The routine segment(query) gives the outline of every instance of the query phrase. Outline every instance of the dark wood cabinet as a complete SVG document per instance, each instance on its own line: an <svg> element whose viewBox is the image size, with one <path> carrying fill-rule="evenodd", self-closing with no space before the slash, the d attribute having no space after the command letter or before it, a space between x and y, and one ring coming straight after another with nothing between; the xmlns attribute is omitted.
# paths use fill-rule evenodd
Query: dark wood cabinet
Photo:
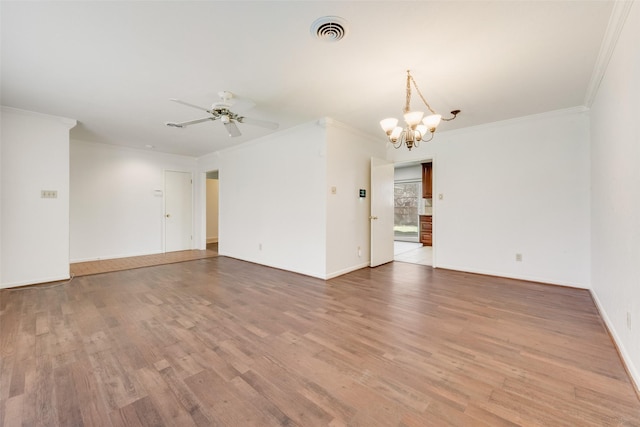
<svg viewBox="0 0 640 427"><path fill-rule="evenodd" d="M420 241L423 245L428 246L432 246L432 215L419 215L420 229Z"/></svg>
<svg viewBox="0 0 640 427"><path fill-rule="evenodd" d="M432 183L432 163L422 163L422 198L432 198L433 194Z"/></svg>

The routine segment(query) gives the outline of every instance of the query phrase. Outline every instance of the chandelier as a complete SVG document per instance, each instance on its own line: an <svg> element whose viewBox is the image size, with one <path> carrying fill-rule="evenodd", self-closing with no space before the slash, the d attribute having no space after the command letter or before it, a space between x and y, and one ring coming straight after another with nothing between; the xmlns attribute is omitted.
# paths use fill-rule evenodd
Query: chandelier
<svg viewBox="0 0 640 427"><path fill-rule="evenodd" d="M435 132L441 120L448 121L454 120L461 110L455 110L451 111L452 118L444 118L433 110L420 91L414 79L411 75L409 70L407 70L406 89L406 100L403 112L406 125L404 129L398 126L398 119L392 118L387 118L380 121L380 125L387 135L389 140L396 149L400 148L404 143L410 151L414 147L418 147L421 141L427 142L432 140ZM412 82L417 92L431 114L424 117L424 111L410 111L411 95L411 84ZM427 140L424 138L430 133Z"/></svg>

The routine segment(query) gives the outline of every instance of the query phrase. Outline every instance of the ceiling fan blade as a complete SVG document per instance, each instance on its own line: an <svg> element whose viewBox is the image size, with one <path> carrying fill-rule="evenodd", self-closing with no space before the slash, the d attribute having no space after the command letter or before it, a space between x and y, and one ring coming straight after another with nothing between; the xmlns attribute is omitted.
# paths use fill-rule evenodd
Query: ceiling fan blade
<svg viewBox="0 0 640 427"><path fill-rule="evenodd" d="M241 133L234 121L223 121L223 123L230 137L236 137L241 136Z"/></svg>
<svg viewBox="0 0 640 427"><path fill-rule="evenodd" d="M170 101L174 102L187 106L201 110L206 112L210 112L208 109L192 104L182 101L178 99L171 98Z"/></svg>
<svg viewBox="0 0 640 427"><path fill-rule="evenodd" d="M238 122L262 127L275 130L279 127L278 123L262 120L245 117L238 117Z"/></svg>
<svg viewBox="0 0 640 427"><path fill-rule="evenodd" d="M178 123L172 122L170 122L164 123L168 126L181 128L194 124L199 123L210 120L215 120L215 118L213 117L204 117L206 118L197 119Z"/></svg>

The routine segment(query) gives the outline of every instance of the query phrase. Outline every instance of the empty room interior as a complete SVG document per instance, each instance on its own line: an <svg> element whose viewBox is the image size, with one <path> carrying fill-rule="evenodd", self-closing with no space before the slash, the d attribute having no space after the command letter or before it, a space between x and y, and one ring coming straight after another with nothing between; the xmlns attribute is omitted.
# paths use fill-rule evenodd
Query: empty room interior
<svg viewBox="0 0 640 427"><path fill-rule="evenodd" d="M640 48L640 5L636 0L410 1L0 1L0 426L640 426Z"/></svg>

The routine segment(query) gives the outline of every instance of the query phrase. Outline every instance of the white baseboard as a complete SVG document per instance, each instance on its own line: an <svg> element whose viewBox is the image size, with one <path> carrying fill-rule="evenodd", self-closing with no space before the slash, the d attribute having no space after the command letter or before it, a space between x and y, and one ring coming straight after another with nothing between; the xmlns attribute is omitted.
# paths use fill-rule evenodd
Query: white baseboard
<svg viewBox="0 0 640 427"><path fill-rule="evenodd" d="M607 329L614 342L618 352L629 375L632 383L638 396L640 397L640 374L637 366L635 366L631 357L627 352L611 321L598 298L596 293L592 290L589 290L601 317L604 321Z"/></svg>
<svg viewBox="0 0 640 427"><path fill-rule="evenodd" d="M219 252L218 255L230 258L255 264L277 269L315 278L321 279L325 279L325 276L320 273L299 269L292 269L291 267L278 264L274 263L268 263L264 261L259 259L247 258L242 258L235 255L231 255L224 253Z"/></svg>
<svg viewBox="0 0 640 427"><path fill-rule="evenodd" d="M434 265L433 268L438 268L468 273L485 275L511 279L527 281L545 284L561 286L582 289L590 289L587 285L582 284L556 280L551 280L547 278L534 276L513 274L507 274L503 272L499 272L488 270L463 268L458 266L445 265L441 264Z"/></svg>
<svg viewBox="0 0 640 427"><path fill-rule="evenodd" d="M70 276L69 274L61 276L55 276L40 278L24 281L8 283L4 283L0 284L0 289L12 288L16 287L32 285L69 280Z"/></svg>
<svg viewBox="0 0 640 427"><path fill-rule="evenodd" d="M348 273L354 271L364 268L369 267L370 262L367 262L362 264L356 265L340 270L330 273L329 273L325 276L325 280L328 280Z"/></svg>
<svg viewBox="0 0 640 427"><path fill-rule="evenodd" d="M323 280L328 280L350 272L364 268L369 266L369 262L353 266L327 274L325 274L318 272L299 269L293 269L289 266L285 266L273 263L268 263L262 260L247 258L242 258L224 253L219 252L219 256L223 256L260 265L272 268L274 268L299 274Z"/></svg>

